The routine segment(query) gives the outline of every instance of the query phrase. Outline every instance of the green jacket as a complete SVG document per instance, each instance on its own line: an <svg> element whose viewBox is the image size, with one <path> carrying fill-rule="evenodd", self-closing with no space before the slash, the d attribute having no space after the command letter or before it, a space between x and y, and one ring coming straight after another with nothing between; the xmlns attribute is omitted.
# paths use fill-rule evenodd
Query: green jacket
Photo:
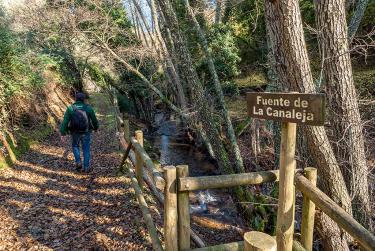
<svg viewBox="0 0 375 251"><path fill-rule="evenodd" d="M87 113L90 123L90 130L97 130L99 126L95 113L93 109L90 105L87 105L80 101L77 101L72 105L68 107L64 115L64 118L60 128L60 134L64 136L71 132L69 132L69 123L73 114L74 111L72 106L74 105L78 108L81 109L83 108Z"/></svg>

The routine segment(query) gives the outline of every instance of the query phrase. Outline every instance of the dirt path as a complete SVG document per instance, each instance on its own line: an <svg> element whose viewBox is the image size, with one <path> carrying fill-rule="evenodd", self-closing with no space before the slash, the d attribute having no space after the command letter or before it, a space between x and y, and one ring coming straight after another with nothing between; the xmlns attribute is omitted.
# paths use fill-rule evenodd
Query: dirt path
<svg viewBox="0 0 375 251"><path fill-rule="evenodd" d="M23 156L13 168L0 170L0 250L127 250L151 250L147 233L141 214L128 178L116 176L116 172L120 159L116 142L114 138L113 119L103 96L96 95L96 108L101 124L101 130L93 135L92 153L93 157L92 164L93 172L88 175L80 174L74 171L71 151L66 155L67 148L61 143L57 134L53 135L42 143L33 146L28 153Z"/></svg>

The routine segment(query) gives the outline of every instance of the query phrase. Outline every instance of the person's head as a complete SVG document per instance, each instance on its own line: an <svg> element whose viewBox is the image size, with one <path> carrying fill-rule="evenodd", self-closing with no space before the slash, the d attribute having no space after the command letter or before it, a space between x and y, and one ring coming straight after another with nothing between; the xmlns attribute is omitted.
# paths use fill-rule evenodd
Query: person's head
<svg viewBox="0 0 375 251"><path fill-rule="evenodd" d="M86 100L86 95L82 92L77 92L75 96L76 101L79 101L84 102L85 98Z"/></svg>

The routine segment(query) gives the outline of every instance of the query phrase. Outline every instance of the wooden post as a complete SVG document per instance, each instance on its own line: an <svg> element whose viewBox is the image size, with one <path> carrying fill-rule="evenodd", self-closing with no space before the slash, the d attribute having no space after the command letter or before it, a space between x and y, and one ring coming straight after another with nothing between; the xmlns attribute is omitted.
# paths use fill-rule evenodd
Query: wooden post
<svg viewBox="0 0 375 251"><path fill-rule="evenodd" d="M139 152L135 151L136 155L136 164L135 169L136 173L136 177L141 188L142 189L144 185L143 176L143 162L141 156ZM143 147L143 133L141 130L137 130L135 133L135 137L138 143Z"/></svg>
<svg viewBox="0 0 375 251"><path fill-rule="evenodd" d="M294 176L296 167L295 156L296 134L296 123L282 122L281 127L282 130L281 135L280 164L279 173L279 199L278 203L277 226L276 230L277 250L280 251L291 251L293 242L294 224Z"/></svg>
<svg viewBox="0 0 375 251"><path fill-rule="evenodd" d="M334 221L344 230L349 234L366 250L375 250L375 236L368 230L359 223L348 213L314 185L312 185L310 181L300 174L296 174L295 178L296 186L301 192L317 205L317 207L326 214Z"/></svg>
<svg viewBox="0 0 375 251"><path fill-rule="evenodd" d="M176 168L173 166L169 166L164 168L165 187L164 194L165 192L164 211L164 227L165 251L178 251L178 223L177 200L176 177Z"/></svg>
<svg viewBox="0 0 375 251"><path fill-rule="evenodd" d="M147 204L142 193L142 191L138 184L137 180L133 177L132 177L131 181L137 197L139 205L141 209L143 216L143 218L145 222L150 235L153 247L154 250L159 251L163 251L160 240L157 233L157 230L154 223Z"/></svg>
<svg viewBox="0 0 375 251"><path fill-rule="evenodd" d="M129 117L128 115L124 113L123 116L123 121L124 125L123 123L124 131L124 136L127 142L131 141L130 140L130 132Z"/></svg>
<svg viewBox="0 0 375 251"><path fill-rule="evenodd" d="M124 135L127 142L129 142L130 138L130 129L129 120L127 117L124 121Z"/></svg>
<svg viewBox="0 0 375 251"><path fill-rule="evenodd" d="M314 224L315 208L315 204L305 195L303 195L302 214L301 238L301 242L304 248L308 251L312 251L313 249L313 236ZM308 167L304 169L304 174L307 179L315 186L316 186L317 180L317 169L312 167Z"/></svg>
<svg viewBox="0 0 375 251"><path fill-rule="evenodd" d="M178 232L179 250L183 251L184 250L189 250L190 248L190 213L189 208L190 210L189 201L189 192L187 191L183 192L177 191L178 209ZM183 178L189 176L189 170L187 165L179 165L181 166L177 166L177 177L179 178Z"/></svg>
<svg viewBox="0 0 375 251"><path fill-rule="evenodd" d="M255 231L251 231L244 234L244 251L275 251L277 250L276 245L276 240L271 236L264 233Z"/></svg>

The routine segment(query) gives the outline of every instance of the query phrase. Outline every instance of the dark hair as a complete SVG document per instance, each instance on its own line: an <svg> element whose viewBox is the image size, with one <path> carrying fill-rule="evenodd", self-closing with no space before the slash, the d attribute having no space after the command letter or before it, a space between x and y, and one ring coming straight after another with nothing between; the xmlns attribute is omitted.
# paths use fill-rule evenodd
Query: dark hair
<svg viewBox="0 0 375 251"><path fill-rule="evenodd" d="M77 92L75 96L76 101L82 101L83 102L85 100L86 96L85 94L81 92Z"/></svg>

